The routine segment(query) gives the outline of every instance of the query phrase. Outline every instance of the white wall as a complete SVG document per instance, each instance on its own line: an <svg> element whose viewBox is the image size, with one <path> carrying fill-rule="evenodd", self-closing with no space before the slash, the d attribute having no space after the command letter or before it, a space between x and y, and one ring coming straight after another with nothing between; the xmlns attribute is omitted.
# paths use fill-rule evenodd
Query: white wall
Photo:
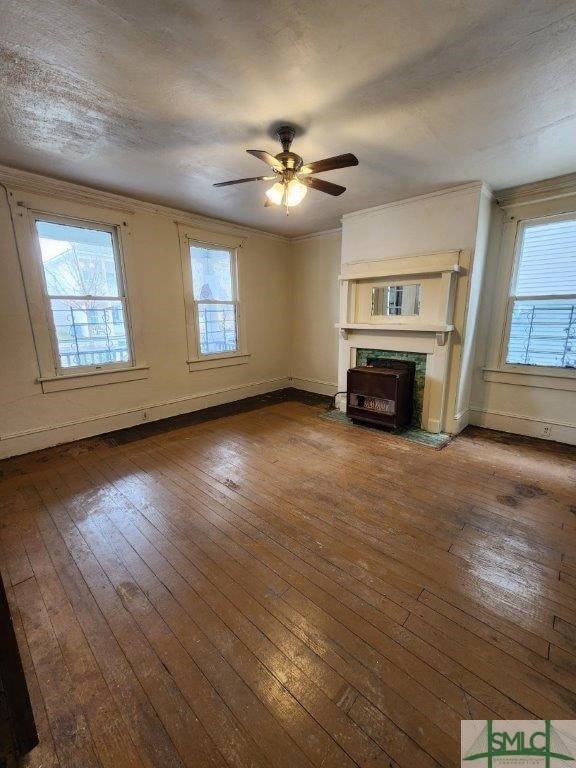
<svg viewBox="0 0 576 768"><path fill-rule="evenodd" d="M0 189L0 458L136 424L145 419L161 418L289 385L290 314L289 299L290 262L289 243L284 239L169 210L44 179L37 179L39 191L34 191L34 177L26 173L24 199L38 210L52 211L55 207L76 216L102 220L106 212L124 210L129 218L131 245L125 258L132 319L140 335L142 350L138 363L150 365L146 379L44 394L37 380L39 373L12 224L4 190ZM176 219L193 222L196 227L217 233L237 233L247 239L239 254L240 278L246 316L248 350L251 354L247 364L194 372L188 370L180 249Z"/></svg>
<svg viewBox="0 0 576 768"><path fill-rule="evenodd" d="M336 393L338 374L338 334L337 330L339 293L338 276L340 272L341 232L336 230L291 242L291 329L293 386L306 390L332 395Z"/></svg>
<svg viewBox="0 0 576 768"><path fill-rule="evenodd" d="M477 200L476 217L476 234L473 248L467 251L463 259L464 272L461 276L460 288L457 292L454 313L456 329L453 340L451 366L454 373L451 377L447 393L448 406L447 410L451 423L446 427L453 432L458 432L471 420L470 407L471 393L475 364L476 351L479 341L479 319L481 306L490 302L489 294L485 291L486 275L486 263L492 219L496 209L491 194L483 186ZM454 374L459 368L459 375Z"/></svg>
<svg viewBox="0 0 576 768"><path fill-rule="evenodd" d="M576 211L576 178L568 189L566 178L557 181L562 183L562 188L555 188L555 179L543 184L541 190L530 191L532 186L507 191L503 198L504 205L499 215L493 218L493 227L487 262L486 281L480 316L480 340L477 350L472 386L471 405L471 423L508 432L576 444L576 377L561 371L557 376L543 375L541 371L510 372L503 370L501 352L505 341L503 337L506 306L513 262L516 230L522 220Z"/></svg>
<svg viewBox="0 0 576 768"><path fill-rule="evenodd" d="M473 249L476 241L479 199L482 186L478 182L377 207L343 216L342 263L399 257L416 254L465 249Z"/></svg>

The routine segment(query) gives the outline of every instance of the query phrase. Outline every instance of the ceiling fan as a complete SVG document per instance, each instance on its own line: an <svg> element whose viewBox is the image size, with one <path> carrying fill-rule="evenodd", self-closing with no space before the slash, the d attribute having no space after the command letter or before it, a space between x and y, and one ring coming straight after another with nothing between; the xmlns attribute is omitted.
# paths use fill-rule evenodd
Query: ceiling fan
<svg viewBox="0 0 576 768"><path fill-rule="evenodd" d="M216 183L213 185L219 187L254 181L276 181L266 192L266 205L283 205L288 213L289 208L299 204L305 197L308 187L335 196L342 194L347 188L315 177L316 173L358 165L358 160L355 155L348 153L305 164L301 156L289 150L297 130L292 126L281 126L275 133L282 146L282 151L275 156L264 150L247 150L248 153L261 160L271 167L274 175L258 176Z"/></svg>

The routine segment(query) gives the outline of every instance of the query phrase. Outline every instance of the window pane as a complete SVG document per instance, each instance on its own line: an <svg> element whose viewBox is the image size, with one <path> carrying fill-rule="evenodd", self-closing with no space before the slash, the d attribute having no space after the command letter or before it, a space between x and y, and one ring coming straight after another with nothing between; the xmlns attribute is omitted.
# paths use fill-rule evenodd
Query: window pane
<svg viewBox="0 0 576 768"><path fill-rule="evenodd" d="M524 228L521 246L516 284L514 296L522 296L552 295L576 293L576 220L567 220L527 226Z"/></svg>
<svg viewBox="0 0 576 768"><path fill-rule="evenodd" d="M190 251L191 255L194 299L198 301L206 300L221 301L230 301L234 299L232 273L232 262L231 253L226 250L220 250L191 246Z"/></svg>
<svg viewBox="0 0 576 768"><path fill-rule="evenodd" d="M131 361L122 300L97 300L51 299L51 307L53 315L61 368L102 365Z"/></svg>
<svg viewBox="0 0 576 768"><path fill-rule="evenodd" d="M37 221L36 226L38 234L44 272L49 296L120 296L119 283L117 279L113 237L110 232L85 227L65 225L44 221Z"/></svg>
<svg viewBox="0 0 576 768"><path fill-rule="evenodd" d="M576 367L576 300L563 299L553 300L518 300L514 302L506 363L558 367Z"/></svg>
<svg viewBox="0 0 576 768"><path fill-rule="evenodd" d="M198 303L198 315L201 354L211 354L237 351L237 338L235 305L231 303L226 304Z"/></svg>

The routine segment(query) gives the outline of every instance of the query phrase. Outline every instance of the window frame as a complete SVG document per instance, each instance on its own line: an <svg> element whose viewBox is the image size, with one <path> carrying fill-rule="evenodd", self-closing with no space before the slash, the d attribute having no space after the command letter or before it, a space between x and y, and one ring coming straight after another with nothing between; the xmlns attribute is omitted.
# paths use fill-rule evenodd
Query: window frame
<svg viewBox="0 0 576 768"><path fill-rule="evenodd" d="M239 252L243 244L230 238L217 236L209 239L202 239L188 231L182 231L181 236L182 272L186 322L188 356L187 363L190 371L224 367L247 363L250 356L246 344L246 331L241 288ZM194 296L191 247L223 251L227 251L230 255L233 300L197 300ZM237 349L232 352L202 353L200 343L199 315L198 305L211 304L233 304L235 312Z"/></svg>
<svg viewBox="0 0 576 768"><path fill-rule="evenodd" d="M54 205L44 205L44 201L33 196L29 203L25 199L29 196L11 188L9 192L9 201L22 278L38 365L36 381L41 387L43 393L49 393L149 378L149 366L142 363L140 334L134 327L131 310L132 300L126 273L126 257L130 235L126 214L104 209L96 211L91 207L72 202L56 201ZM123 295L115 298L124 298L126 332L131 353L131 361L89 366L62 367L60 363L53 318L46 287L36 220L113 231L117 277Z"/></svg>
<svg viewBox="0 0 576 768"><path fill-rule="evenodd" d="M134 367L134 348L124 270L121 253L121 249L118 226L92 222L63 216L42 214L30 211L33 233L35 254L39 267L42 292L45 308L45 314L50 336L54 365L55 375L61 377L84 373L109 372ZM91 225L84 227L110 233L112 237L114 259L119 295L114 297L104 296L61 296L57 298L89 298L102 301L111 300L120 301L122 305L129 357L128 361L66 367L61 365L57 335L51 303L54 297L49 294L47 284L45 272L42 265L42 257L39 234L36 225L37 221L72 226Z"/></svg>
<svg viewBox="0 0 576 768"><path fill-rule="evenodd" d="M572 220L576 222L576 212L571 211L519 220L516 223L511 263L508 277L504 324L502 332L498 365L499 370L505 373L511 373L547 377L576 379L576 368L516 363L507 363L507 356L511 330L514 301L537 299L542 300L564 298L576 298L576 294L561 294L518 297L515 293L519 270L523 235L526 228L540 224L549 224L558 221Z"/></svg>

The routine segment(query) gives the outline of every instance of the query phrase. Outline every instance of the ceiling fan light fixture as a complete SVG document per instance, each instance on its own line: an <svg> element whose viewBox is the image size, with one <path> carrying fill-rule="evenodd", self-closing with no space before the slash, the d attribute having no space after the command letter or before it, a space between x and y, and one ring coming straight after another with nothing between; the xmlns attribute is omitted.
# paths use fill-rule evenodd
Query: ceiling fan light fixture
<svg viewBox="0 0 576 768"><path fill-rule="evenodd" d="M285 205L288 207L292 207L297 205L303 200L307 193L307 187L297 179L293 179L287 184Z"/></svg>
<svg viewBox="0 0 576 768"><path fill-rule="evenodd" d="M266 191L266 195L270 202L276 205L283 205L286 207L293 207L297 205L303 200L307 193L307 187L295 178L287 182L277 182L271 188Z"/></svg>
<svg viewBox="0 0 576 768"><path fill-rule="evenodd" d="M284 184L280 182L277 182L269 189L265 193L270 202L276 205L281 205L283 200L285 189Z"/></svg>

